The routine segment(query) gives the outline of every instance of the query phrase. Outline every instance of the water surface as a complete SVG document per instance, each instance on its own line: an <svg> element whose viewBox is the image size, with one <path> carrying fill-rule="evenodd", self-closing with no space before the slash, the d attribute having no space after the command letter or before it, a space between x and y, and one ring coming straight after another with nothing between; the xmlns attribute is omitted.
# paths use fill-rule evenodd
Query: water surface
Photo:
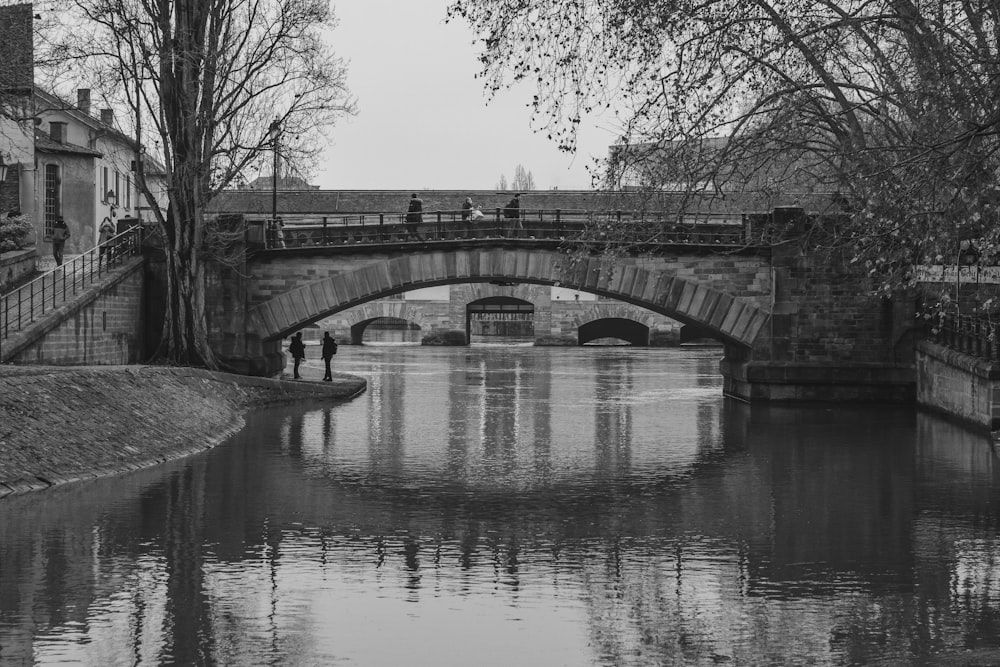
<svg viewBox="0 0 1000 667"><path fill-rule="evenodd" d="M988 440L910 409L752 407L722 398L717 350L341 347L334 366L368 378L369 391L349 404L289 407L255 411L242 435L208 453L139 473L0 501L0 664L159 665L550 665L989 664L1000 652L1000 488L995 455ZM313 359L304 377L322 377Z"/></svg>

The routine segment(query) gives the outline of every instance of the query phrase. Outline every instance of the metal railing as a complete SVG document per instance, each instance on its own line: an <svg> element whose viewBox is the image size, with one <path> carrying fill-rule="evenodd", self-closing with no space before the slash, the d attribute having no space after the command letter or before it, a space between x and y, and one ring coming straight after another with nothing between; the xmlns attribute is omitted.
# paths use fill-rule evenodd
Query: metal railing
<svg viewBox="0 0 1000 667"><path fill-rule="evenodd" d="M406 223L406 213L371 213L323 216L280 216L284 226L280 235L269 218L247 219L247 242L252 247L275 249L352 244L372 244L484 239L571 240L580 235L588 225L601 222L615 223L641 222L645 230L645 242L657 244L715 245L737 246L745 244L750 236L750 216L743 214L722 215L710 214L680 218L673 214L649 212L637 213L621 211L601 212L555 209L520 209L514 214L498 207L478 219L462 218L469 212L460 210L424 211L420 223Z"/></svg>
<svg viewBox="0 0 1000 667"><path fill-rule="evenodd" d="M114 267L123 263L126 258L139 254L141 250L141 227L134 226L85 253L72 258L30 282L0 297L0 341L5 340L36 321L49 312L60 307L97 282Z"/></svg>
<svg viewBox="0 0 1000 667"><path fill-rule="evenodd" d="M929 340L956 351L989 361L1000 361L1000 323L983 317L970 315L949 314L941 317L928 329L927 336Z"/></svg>

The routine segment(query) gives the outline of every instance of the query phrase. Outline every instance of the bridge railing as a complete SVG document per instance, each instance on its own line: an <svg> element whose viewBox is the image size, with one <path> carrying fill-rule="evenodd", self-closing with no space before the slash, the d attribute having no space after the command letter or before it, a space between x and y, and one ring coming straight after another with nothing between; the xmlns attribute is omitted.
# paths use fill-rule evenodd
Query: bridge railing
<svg viewBox="0 0 1000 667"><path fill-rule="evenodd" d="M989 361L1000 361L1000 323L980 316L952 314L946 314L929 327L927 337L934 342L962 353Z"/></svg>
<svg viewBox="0 0 1000 667"><path fill-rule="evenodd" d="M461 210L423 211L421 222L407 224L406 213L371 213L325 216L280 216L284 225L281 235L271 219L247 219L247 241L252 247L289 248L363 243L368 244L507 238L567 241L579 236L589 224L605 221L612 224L641 222L647 242L665 244L708 245L744 245L748 240L751 226L749 216L743 214L725 215L711 214L678 218L675 214L616 211L606 212L554 209L520 209L514 214L498 207L477 220L462 216L468 213Z"/></svg>
<svg viewBox="0 0 1000 667"><path fill-rule="evenodd" d="M26 284L0 297L0 341L4 340L71 300L128 258L141 252L141 226L134 226L96 247L67 261Z"/></svg>

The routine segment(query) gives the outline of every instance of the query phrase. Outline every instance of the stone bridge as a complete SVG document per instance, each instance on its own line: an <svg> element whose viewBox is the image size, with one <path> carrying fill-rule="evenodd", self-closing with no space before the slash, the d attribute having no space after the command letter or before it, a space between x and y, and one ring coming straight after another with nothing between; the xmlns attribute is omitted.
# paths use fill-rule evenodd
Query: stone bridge
<svg viewBox="0 0 1000 667"><path fill-rule="evenodd" d="M913 400L912 303L894 304L869 296L849 266L826 257L812 257L797 246L722 248L664 246L654 255L615 258L570 256L552 245L529 239L506 238L327 247L307 246L256 252L242 270L222 272L209 282L210 331L220 359L247 372L270 375L283 368L282 340L291 333L335 313L417 288L451 284L534 285L558 286L603 296L666 316L724 342L726 353L721 365L726 394L746 400ZM634 320L635 313L622 310L623 318ZM417 316L401 315L402 319L417 321Z"/></svg>
<svg viewBox="0 0 1000 667"><path fill-rule="evenodd" d="M249 312L250 327L264 342L283 338L306 325L337 312L385 296L416 288L455 283L495 282L525 283L565 287L616 299L710 330L722 341L751 348L768 319L769 312L758 302L766 299L767 266L758 258L736 258L724 255L667 260L627 260L612 263L595 257L574 263L568 255L545 249L488 249L459 248L450 251L408 252L398 257L365 257L354 254L340 262L331 262L322 250L274 251L262 254L252 263L257 304ZM694 279L695 271L701 272L701 280Z"/></svg>

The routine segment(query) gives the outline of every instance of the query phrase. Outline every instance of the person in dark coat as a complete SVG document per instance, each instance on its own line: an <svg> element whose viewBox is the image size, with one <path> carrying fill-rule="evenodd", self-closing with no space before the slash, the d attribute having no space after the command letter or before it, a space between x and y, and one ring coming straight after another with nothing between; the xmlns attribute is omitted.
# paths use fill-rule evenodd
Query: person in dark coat
<svg viewBox="0 0 1000 667"><path fill-rule="evenodd" d="M523 228L520 219L520 193L517 193L507 204L504 210L504 216L506 219L511 220L511 229L517 228L518 229Z"/></svg>
<svg viewBox="0 0 1000 667"><path fill-rule="evenodd" d="M298 332L293 337L288 349L292 356L294 361L293 375L294 379L300 379L299 369L301 361L305 358L305 347L302 338L302 333Z"/></svg>
<svg viewBox="0 0 1000 667"><path fill-rule="evenodd" d="M57 266L63 264L64 247L66 242L70 236L70 231L63 217L59 216L54 224L51 237L52 241L52 246L53 256L56 262Z"/></svg>
<svg viewBox="0 0 1000 667"><path fill-rule="evenodd" d="M324 381L332 381L331 360L333 355L337 353L338 344L335 339L330 336L329 332L324 332L324 337L322 343L322 356L325 366L325 370Z"/></svg>
<svg viewBox="0 0 1000 667"><path fill-rule="evenodd" d="M418 232L418 227L422 220L422 201L414 192L411 197L405 219L408 239L412 237L419 241L424 241Z"/></svg>
<svg viewBox="0 0 1000 667"><path fill-rule="evenodd" d="M475 207L472 201L471 197L467 197L462 206L462 220L465 224L465 228L466 238L471 238L473 235L473 230L470 217Z"/></svg>

